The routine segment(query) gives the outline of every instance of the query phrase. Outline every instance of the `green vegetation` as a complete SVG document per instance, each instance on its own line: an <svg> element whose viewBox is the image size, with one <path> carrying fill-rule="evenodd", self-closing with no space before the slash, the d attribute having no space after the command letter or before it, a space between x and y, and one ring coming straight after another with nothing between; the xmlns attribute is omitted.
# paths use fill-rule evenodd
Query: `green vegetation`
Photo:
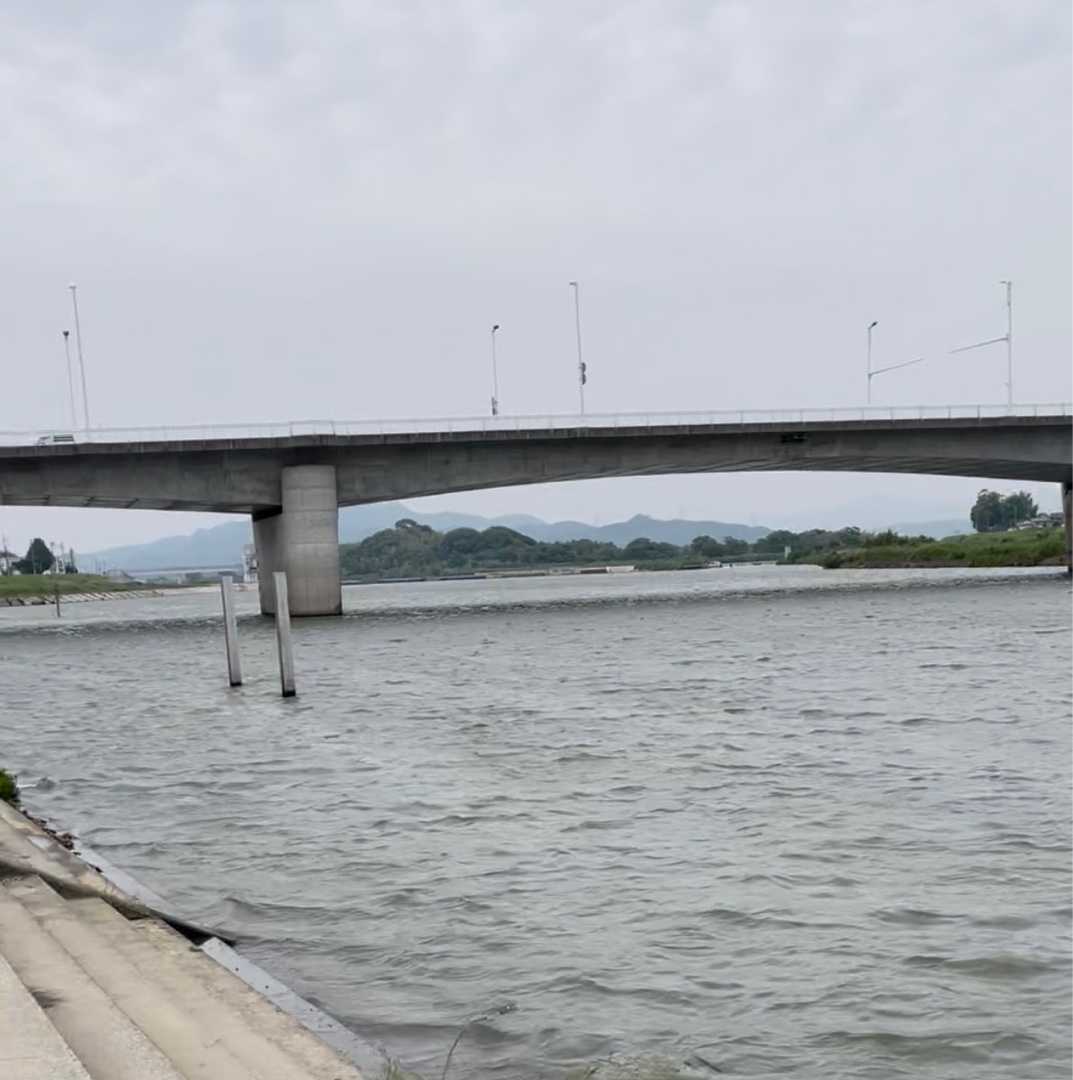
<svg viewBox="0 0 1073 1080"><path fill-rule="evenodd" d="M42 538L36 536L31 542L24 557L20 559L14 559L14 553L0 549L0 576L15 573L26 575L35 575L48 572L58 565L58 561L50 548ZM73 560L73 553L63 556L69 560L65 565L58 566L61 573L75 573L76 569Z"/></svg>
<svg viewBox="0 0 1073 1080"><path fill-rule="evenodd" d="M15 806L19 804L20 794L17 782L17 777L3 769L0 769L0 800Z"/></svg>
<svg viewBox="0 0 1073 1080"><path fill-rule="evenodd" d="M405 518L392 529L383 530L359 543L341 545L342 576L349 580L372 581L397 578L437 578L488 572L538 572L556 569L630 565L647 570L699 568L717 561L771 561L818 564L828 568L942 566L1027 566L1061 562L1064 538L1061 529L1038 529L1004 533L989 533L938 540L926 536L906 537L890 531L870 533L854 527L837 530L775 531L752 544L732 538L721 540L702 535L683 547L639 537L621 548L614 543L585 540L553 543L541 542L500 525L480 531L466 527L443 533Z"/></svg>
<svg viewBox="0 0 1073 1080"><path fill-rule="evenodd" d="M506 527L496 526L480 531L466 527L442 533L404 518L391 529L383 530L358 543L341 546L341 566L344 577L353 580L455 576L485 571L537 571L563 567L631 565L649 569L674 569L702 566L713 558L749 552L748 543L732 539L722 543L710 537L699 538L686 548L641 537L620 548L617 544L584 539L566 542L541 542Z"/></svg>
<svg viewBox="0 0 1073 1080"><path fill-rule="evenodd" d="M0 601L9 598L16 598L52 597L58 587L61 596L68 593L99 592L113 592L136 587L144 587L137 583L119 583L99 575L77 573L56 575L28 574L0 576Z"/></svg>
<svg viewBox="0 0 1073 1080"><path fill-rule="evenodd" d="M822 555L816 553L799 561L817 562L827 568L936 567L966 566L977 567L1058 565L1064 560L1064 529L1052 528L996 533L992 532L950 537L940 540L923 537L912 538L889 534L869 538L873 541L854 548L839 548Z"/></svg>
<svg viewBox="0 0 1073 1080"><path fill-rule="evenodd" d="M999 532L1004 531L1021 522L1031 519L1039 513L1037 504L1027 492L1021 491L1005 496L983 488L978 494L977 499L970 512L970 519L977 532Z"/></svg>
<svg viewBox="0 0 1073 1080"><path fill-rule="evenodd" d="M38 574L50 570L55 562L53 554L42 538L35 537L29 546L26 555L21 559L14 562L14 569L21 574Z"/></svg>

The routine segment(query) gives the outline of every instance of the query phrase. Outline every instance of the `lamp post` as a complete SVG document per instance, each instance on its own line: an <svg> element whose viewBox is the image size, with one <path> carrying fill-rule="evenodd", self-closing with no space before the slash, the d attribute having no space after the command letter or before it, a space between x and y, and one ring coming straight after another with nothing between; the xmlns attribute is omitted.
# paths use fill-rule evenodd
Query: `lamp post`
<svg viewBox="0 0 1073 1080"><path fill-rule="evenodd" d="M71 292L75 324L76 342L81 376L83 404L83 416L85 429L87 437L90 429L90 418L88 408L88 400L79 316L77 300L77 287L75 283L70 283L69 288Z"/></svg>
<svg viewBox="0 0 1073 1080"><path fill-rule="evenodd" d="M68 387L69 393L69 402L71 417L71 422L72 432L77 426L77 419L74 386L69 343L70 330L64 329L62 333L64 344Z"/></svg>
<svg viewBox="0 0 1073 1080"><path fill-rule="evenodd" d="M871 365L872 347L872 331L878 324L878 320L874 320L868 324L867 331L867 359L866 363L867 379L867 403L871 405L871 391L872 369Z"/></svg>
<svg viewBox="0 0 1073 1080"><path fill-rule="evenodd" d="M998 343L1005 342L1007 349L1007 405L1012 408L1013 402L1013 374L1012 351L1013 318L1012 313L1012 280L1004 279L998 283L1005 286L1007 315L1007 332L1002 336L950 350L950 355L983 347Z"/></svg>
<svg viewBox="0 0 1073 1080"><path fill-rule="evenodd" d="M498 381L496 347L496 334L500 328L500 324L494 324L491 329L492 390L491 403L491 415L494 417L498 416L499 410Z"/></svg>
<svg viewBox="0 0 1073 1080"><path fill-rule="evenodd" d="M577 361L580 415L584 416L585 412L584 388L587 381L587 368L582 358L582 346L580 316L579 287L578 281L570 281L570 285L574 291L577 356Z"/></svg>

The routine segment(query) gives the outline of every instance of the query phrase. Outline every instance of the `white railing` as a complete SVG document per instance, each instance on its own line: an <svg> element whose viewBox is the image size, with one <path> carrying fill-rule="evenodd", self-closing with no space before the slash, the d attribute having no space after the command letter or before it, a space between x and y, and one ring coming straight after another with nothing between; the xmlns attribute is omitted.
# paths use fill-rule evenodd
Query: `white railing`
<svg viewBox="0 0 1073 1080"><path fill-rule="evenodd" d="M301 436L374 436L378 435L480 433L561 430L579 431L624 428L651 428L681 426L778 424L789 425L820 422L893 421L1073 416L1073 405L1068 403L1006 405L989 404L929 406L851 407L762 410L729 410L686 412L623 412L612 414L537 414L520 416L429 418L344 421L312 420L272 423L94 428L89 431L64 429L0 431L0 446L57 445L92 442L105 443L175 442L258 439L283 439Z"/></svg>

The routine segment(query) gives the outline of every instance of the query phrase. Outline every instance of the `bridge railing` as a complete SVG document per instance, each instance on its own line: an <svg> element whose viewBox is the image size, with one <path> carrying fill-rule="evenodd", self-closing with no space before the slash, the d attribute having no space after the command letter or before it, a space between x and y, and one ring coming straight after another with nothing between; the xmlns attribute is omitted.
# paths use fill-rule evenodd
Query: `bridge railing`
<svg viewBox="0 0 1073 1080"><path fill-rule="evenodd" d="M1073 403L1035 403L1009 406L992 404L811 408L798 409L665 412L622 412L610 414L535 414L512 416L455 417L341 421L315 420L269 423L168 426L139 426L83 430L47 429L0 431L0 446L83 444L88 442L111 443L144 443L260 439L283 439L301 436L354 436L443 433L508 433L524 431L711 426L744 427L759 424L792 425L796 423L970 419L988 419L1006 417L1073 416Z"/></svg>

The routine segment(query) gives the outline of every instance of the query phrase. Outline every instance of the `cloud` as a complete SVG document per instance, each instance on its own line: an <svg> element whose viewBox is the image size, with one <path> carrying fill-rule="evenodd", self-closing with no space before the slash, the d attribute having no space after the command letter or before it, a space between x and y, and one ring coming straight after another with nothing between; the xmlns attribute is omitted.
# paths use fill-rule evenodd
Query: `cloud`
<svg viewBox="0 0 1073 1080"><path fill-rule="evenodd" d="M949 347L1003 331L998 278L1016 279L1020 396L1042 400L1070 397L1070 12L1067 3L938 2L712 3L688 0L376 2L109 4L15 2L0 10L0 190L17 212L1 225L0 313L14 373L0 427L51 425L64 411L55 387L69 278L81 284L94 416L109 424L479 412L487 402L485 336L491 322L503 322L503 401L508 412L569 408L573 397L568 279L582 279L593 409L856 404L863 398L863 325L878 317L877 363L926 354L928 362L877 382L881 401L994 401L1003 395L1002 357L983 352L947 359Z"/></svg>

